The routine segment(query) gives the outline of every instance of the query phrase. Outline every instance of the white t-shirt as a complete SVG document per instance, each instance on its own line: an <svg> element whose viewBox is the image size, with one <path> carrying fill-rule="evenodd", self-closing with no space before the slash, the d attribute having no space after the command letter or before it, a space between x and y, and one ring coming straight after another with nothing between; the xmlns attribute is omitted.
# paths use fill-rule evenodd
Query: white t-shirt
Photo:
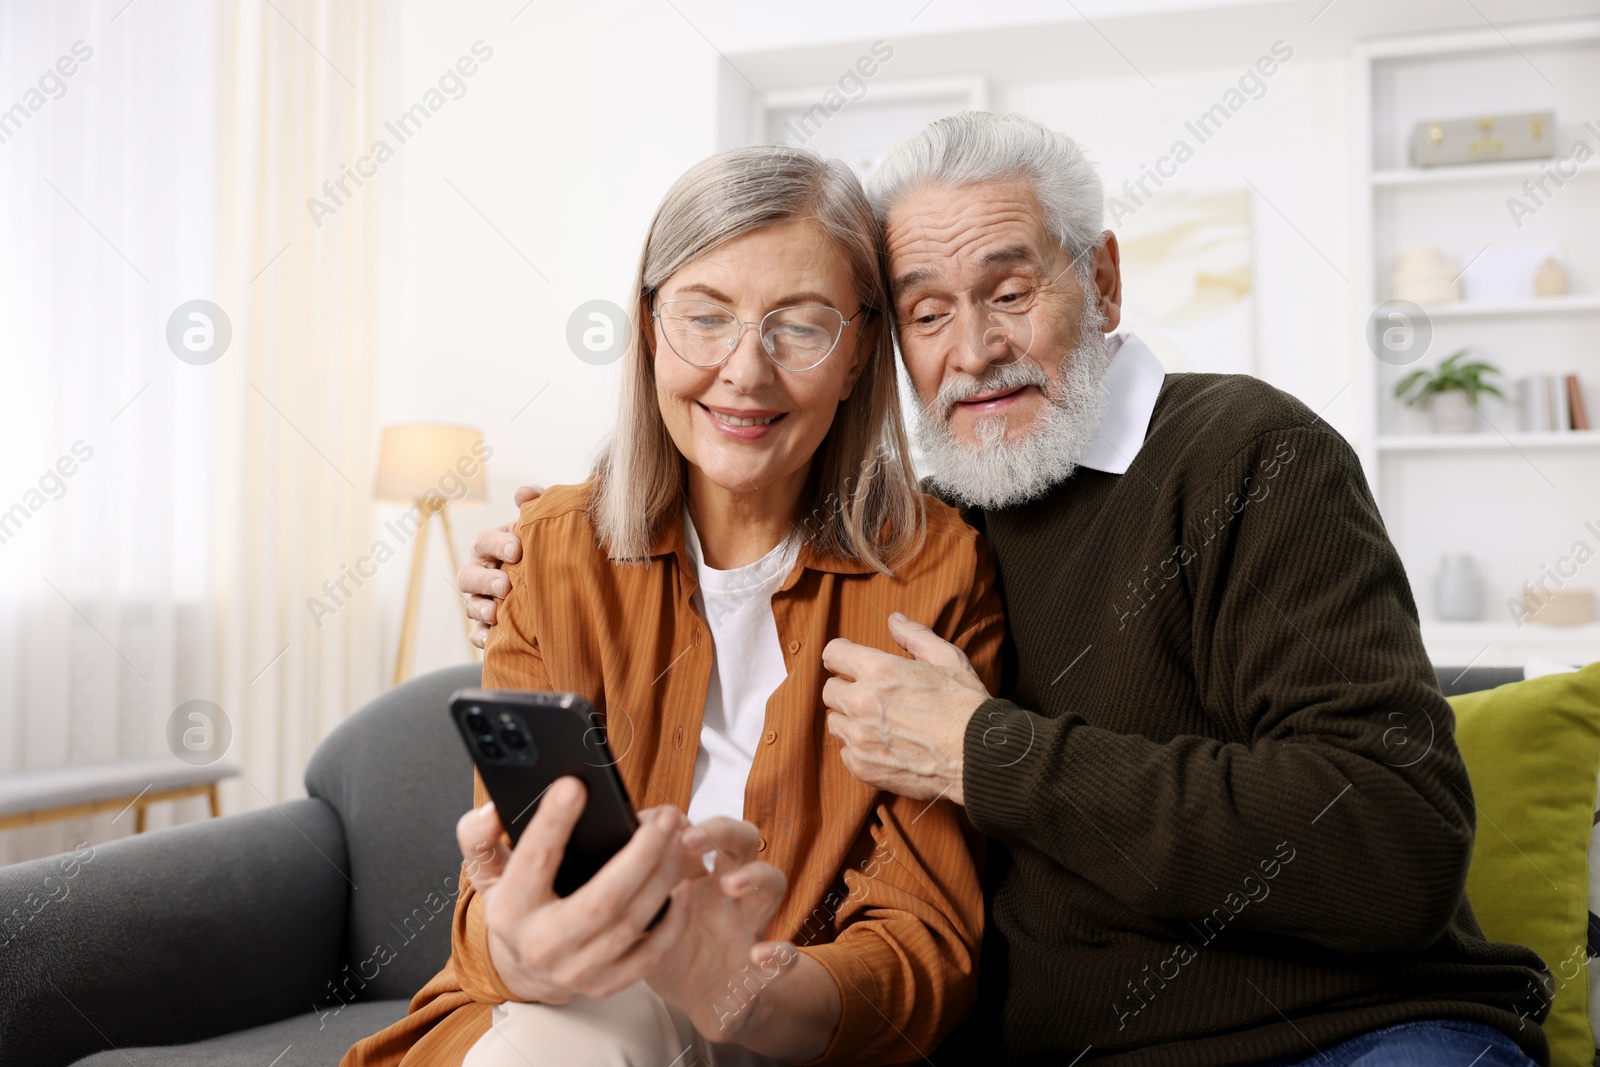
<svg viewBox="0 0 1600 1067"><path fill-rule="evenodd" d="M686 509L683 519L687 553L696 571L698 586L693 600L707 623L713 643L713 663L705 706L688 816L694 824L717 814L743 820L746 782L764 730L767 701L788 676L770 599L793 569L799 550L798 537L790 537L756 562L730 570L717 570L705 565L698 537Z"/></svg>

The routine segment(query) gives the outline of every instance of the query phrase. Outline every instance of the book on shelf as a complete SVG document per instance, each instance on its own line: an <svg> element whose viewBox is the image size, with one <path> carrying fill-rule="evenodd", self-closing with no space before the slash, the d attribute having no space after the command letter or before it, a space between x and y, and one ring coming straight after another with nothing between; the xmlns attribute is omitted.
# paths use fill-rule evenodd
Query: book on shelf
<svg viewBox="0 0 1600 1067"><path fill-rule="evenodd" d="M1581 382L1576 374L1558 375L1542 374L1526 377L1519 382L1519 408L1521 427L1525 432L1544 432L1592 429Z"/></svg>

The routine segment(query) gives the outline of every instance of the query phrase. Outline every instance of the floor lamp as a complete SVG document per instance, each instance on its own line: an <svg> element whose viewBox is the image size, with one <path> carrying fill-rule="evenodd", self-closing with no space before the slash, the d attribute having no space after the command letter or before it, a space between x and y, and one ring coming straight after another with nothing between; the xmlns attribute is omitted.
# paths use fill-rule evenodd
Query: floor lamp
<svg viewBox="0 0 1600 1067"><path fill-rule="evenodd" d="M487 450L479 430L459 426L432 424L405 424L385 427L382 431L375 495L378 499L410 504L411 508L398 522L387 524L386 529L397 537L414 536L412 560L392 684L398 685L410 676L415 645L429 527L435 513L441 521L452 568L451 586L459 566L447 509L453 504L482 504L487 498L484 464ZM476 660L476 650L470 640L470 621L461 615L470 650Z"/></svg>

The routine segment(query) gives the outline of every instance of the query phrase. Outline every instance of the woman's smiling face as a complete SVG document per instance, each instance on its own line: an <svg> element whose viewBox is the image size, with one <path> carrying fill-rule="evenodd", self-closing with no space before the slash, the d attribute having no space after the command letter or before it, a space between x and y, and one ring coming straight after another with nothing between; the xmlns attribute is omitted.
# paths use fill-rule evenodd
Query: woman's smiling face
<svg viewBox="0 0 1600 1067"><path fill-rule="evenodd" d="M758 322L773 309L802 305L827 305L851 320L829 357L807 371L794 371L776 366L763 350L756 326L744 328L734 352L717 367L696 367L682 360L667 342L660 317L651 319L657 400L670 435L681 454L711 482L735 494L759 493L786 485L802 485L811 460L831 426L839 403L848 397L870 354L872 339L857 305L845 255L814 220L794 220L766 226L725 242L674 273L658 288L656 307L669 300L698 300L720 305L745 322Z"/></svg>

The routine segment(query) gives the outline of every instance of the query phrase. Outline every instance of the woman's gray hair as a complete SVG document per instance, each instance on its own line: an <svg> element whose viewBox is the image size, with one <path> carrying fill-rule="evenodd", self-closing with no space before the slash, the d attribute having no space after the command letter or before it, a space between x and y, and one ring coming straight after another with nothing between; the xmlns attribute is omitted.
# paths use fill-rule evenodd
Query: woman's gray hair
<svg viewBox="0 0 1600 1067"><path fill-rule="evenodd" d="M831 557L865 563L887 574L893 562L921 545L926 514L912 466L899 403L881 233L859 180L843 162L824 159L811 150L769 145L741 147L719 153L693 166L667 192L649 228L636 277L632 312L633 338L626 352L616 428L595 466L589 511L602 547L612 559L642 560L661 525L679 513L686 492L685 463L670 435L659 407L652 345L654 337L653 303L661 286L676 272L721 244L766 226L794 220L812 220L820 224L845 260L859 306L857 343L867 349L867 362L813 458L797 524L816 549ZM832 358L851 358L843 343Z"/></svg>
<svg viewBox="0 0 1600 1067"><path fill-rule="evenodd" d="M1097 170L1074 139L1023 115L968 111L937 120L889 150L868 182L868 192L880 225L903 198L931 186L963 187L980 183L1021 179L1032 186L1047 226L1073 259L1082 278L1092 274L1093 259L1086 254L1102 242L1105 194Z"/></svg>

